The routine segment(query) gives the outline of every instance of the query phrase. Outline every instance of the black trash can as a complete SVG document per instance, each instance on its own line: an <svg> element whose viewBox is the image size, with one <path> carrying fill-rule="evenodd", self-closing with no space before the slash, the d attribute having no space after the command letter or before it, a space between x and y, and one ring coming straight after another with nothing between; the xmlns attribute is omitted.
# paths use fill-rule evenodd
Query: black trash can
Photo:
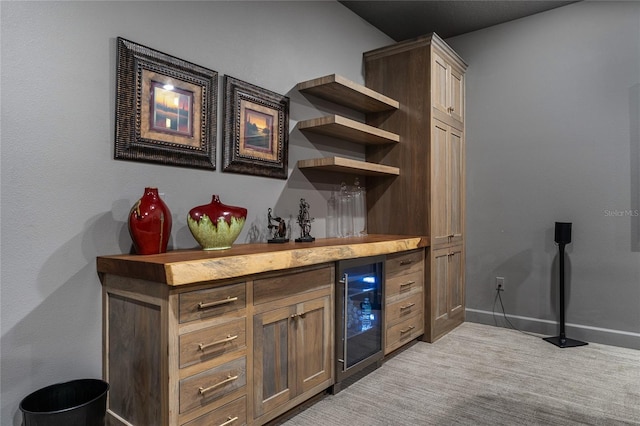
<svg viewBox="0 0 640 426"><path fill-rule="evenodd" d="M96 379L80 379L63 383L55 384L36 391L24 398L19 405L23 415L23 426L105 426L105 421L107 392L109 388L109 383Z"/></svg>

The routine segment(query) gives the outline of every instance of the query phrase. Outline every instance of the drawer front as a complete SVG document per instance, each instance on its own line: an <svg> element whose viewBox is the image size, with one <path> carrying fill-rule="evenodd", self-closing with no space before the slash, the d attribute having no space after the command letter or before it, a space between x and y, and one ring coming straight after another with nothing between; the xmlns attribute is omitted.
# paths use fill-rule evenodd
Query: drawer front
<svg viewBox="0 0 640 426"><path fill-rule="evenodd" d="M230 312L245 308L246 306L246 287L245 283L239 283L220 287L183 293L179 295L179 313L180 323L201 319L215 317Z"/></svg>
<svg viewBox="0 0 640 426"><path fill-rule="evenodd" d="M246 403L246 397L243 396L219 408L193 420L183 425L186 426L239 426L246 425L247 412Z"/></svg>
<svg viewBox="0 0 640 426"><path fill-rule="evenodd" d="M418 337L423 334L424 330L422 312L401 322L396 325L389 327L386 331L386 341L385 345L387 348L392 347L398 347Z"/></svg>
<svg viewBox="0 0 640 426"><path fill-rule="evenodd" d="M181 368L218 357L224 354L237 350L246 346L246 318L241 318L226 323L191 332L183 335L179 336L180 356L179 362Z"/></svg>
<svg viewBox="0 0 640 426"><path fill-rule="evenodd" d="M388 327L398 322L422 312L423 310L423 292L418 292L405 299L402 299L390 304L386 305L385 309L386 309L385 313Z"/></svg>
<svg viewBox="0 0 640 426"><path fill-rule="evenodd" d="M284 274L279 276L255 280L253 285L254 299L254 305L258 305L280 299L326 287L330 287L333 283L334 277L334 269L330 265L316 269L306 270Z"/></svg>
<svg viewBox="0 0 640 426"><path fill-rule="evenodd" d="M415 272L423 269L424 257L424 250L415 250L410 252L405 252L388 255L387 254L385 266L387 280L393 276L406 274Z"/></svg>
<svg viewBox="0 0 640 426"><path fill-rule="evenodd" d="M230 393L246 385L246 358L242 357L221 365L191 377L181 380L179 386L179 399L180 413L184 413L195 408L205 406Z"/></svg>
<svg viewBox="0 0 640 426"><path fill-rule="evenodd" d="M424 284L424 278L423 271L419 270L410 274L398 276L391 278L387 278L385 285L385 296L387 300L393 300L406 297L414 293L421 292L423 291Z"/></svg>

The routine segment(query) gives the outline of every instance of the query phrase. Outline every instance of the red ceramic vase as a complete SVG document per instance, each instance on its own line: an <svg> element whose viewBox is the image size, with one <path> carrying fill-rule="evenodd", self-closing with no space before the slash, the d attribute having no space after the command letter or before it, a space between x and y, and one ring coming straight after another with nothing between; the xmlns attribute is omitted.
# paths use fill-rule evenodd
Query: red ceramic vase
<svg viewBox="0 0 640 426"><path fill-rule="evenodd" d="M172 224L172 219L171 214L167 206L159 196L157 188L147 187L144 192L144 194L135 204L131 209L128 220L129 231L133 242L136 253L142 255L163 253L167 251L167 247L171 232Z"/></svg>
<svg viewBox="0 0 640 426"><path fill-rule="evenodd" d="M247 209L241 207L229 206L221 203L218 195L213 195L211 203L204 205L192 208L189 212L187 219L188 226L193 236L203 249L208 250L216 250L230 248L233 243L240 233L244 225L247 214Z"/></svg>

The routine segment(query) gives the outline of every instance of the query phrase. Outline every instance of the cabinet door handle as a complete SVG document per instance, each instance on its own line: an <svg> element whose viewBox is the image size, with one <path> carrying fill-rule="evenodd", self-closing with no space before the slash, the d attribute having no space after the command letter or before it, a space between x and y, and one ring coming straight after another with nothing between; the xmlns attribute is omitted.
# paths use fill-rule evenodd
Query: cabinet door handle
<svg viewBox="0 0 640 426"><path fill-rule="evenodd" d="M223 339L213 342L207 344L201 343L199 345L199 350L203 351L209 347L232 341L238 338L240 336L236 335L226 335L228 336L224 339Z"/></svg>
<svg viewBox="0 0 640 426"><path fill-rule="evenodd" d="M199 388L199 392L201 396L204 396L204 394L216 388L233 381L239 378L238 374L234 376L228 375L227 379L206 388L200 387Z"/></svg>
<svg viewBox="0 0 640 426"><path fill-rule="evenodd" d="M414 304L416 303L411 303L407 305L405 305L400 307L400 310L403 310L408 309L416 305Z"/></svg>
<svg viewBox="0 0 640 426"><path fill-rule="evenodd" d="M225 426L229 425L237 420L238 420L238 416L232 418L230 415L228 418L228 420L218 426Z"/></svg>
<svg viewBox="0 0 640 426"><path fill-rule="evenodd" d="M410 286L416 283L414 282L416 281L408 281L408 282L400 284L400 288L402 289L402 287Z"/></svg>
<svg viewBox="0 0 640 426"><path fill-rule="evenodd" d="M225 299L207 303L201 302L198 305L198 309L205 309L217 306L234 302L238 300L238 297L232 297L230 296Z"/></svg>
<svg viewBox="0 0 640 426"><path fill-rule="evenodd" d="M401 262L400 260L400 265L403 266L408 265L414 262L411 260L402 260Z"/></svg>
<svg viewBox="0 0 640 426"><path fill-rule="evenodd" d="M403 330L400 330L401 335L402 334L406 334L405 333L409 332L415 328L415 326L409 326L409 327Z"/></svg>

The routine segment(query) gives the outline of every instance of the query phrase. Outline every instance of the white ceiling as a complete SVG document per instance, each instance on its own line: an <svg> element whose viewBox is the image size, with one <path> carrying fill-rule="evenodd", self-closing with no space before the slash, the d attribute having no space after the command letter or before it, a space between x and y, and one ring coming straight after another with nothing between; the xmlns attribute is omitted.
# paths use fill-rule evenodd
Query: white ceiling
<svg viewBox="0 0 640 426"><path fill-rule="evenodd" d="M453 1L435 0L426 1L358 0L353 1L339 0L342 4L396 41L400 41L435 32L442 38L447 38L528 16L576 2L575 1L517 0L504 1L498 0L457 0Z"/></svg>

